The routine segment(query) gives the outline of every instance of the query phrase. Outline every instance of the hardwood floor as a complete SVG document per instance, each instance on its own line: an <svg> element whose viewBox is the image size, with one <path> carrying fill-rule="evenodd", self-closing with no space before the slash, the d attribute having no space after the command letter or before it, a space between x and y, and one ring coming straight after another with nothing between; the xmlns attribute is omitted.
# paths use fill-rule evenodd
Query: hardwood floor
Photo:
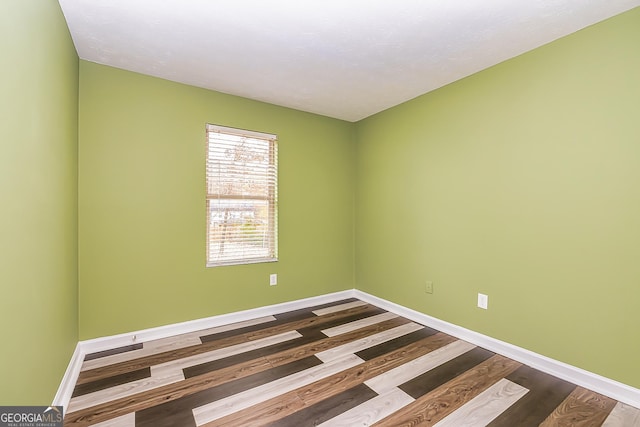
<svg viewBox="0 0 640 427"><path fill-rule="evenodd" d="M314 426L489 426L494 427L551 426L640 427L640 410L577 386L358 300L351 299L310 308L87 355L65 416L65 426L133 427L258 426L291 427Z"/></svg>

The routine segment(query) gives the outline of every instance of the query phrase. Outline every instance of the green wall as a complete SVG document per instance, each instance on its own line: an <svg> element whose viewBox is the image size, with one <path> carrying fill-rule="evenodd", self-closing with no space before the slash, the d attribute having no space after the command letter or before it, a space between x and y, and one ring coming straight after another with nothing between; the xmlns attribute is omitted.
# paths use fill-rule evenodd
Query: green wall
<svg viewBox="0 0 640 427"><path fill-rule="evenodd" d="M2 197L0 216L0 336L2 340L0 362L0 405L47 405L51 403L78 340L77 282L77 161L78 61L65 21L57 2L52 0L1 0L0 5L0 41L2 60L0 68L0 191Z"/></svg>
<svg viewBox="0 0 640 427"><path fill-rule="evenodd" d="M640 388L640 372L637 368L640 280L640 122L637 117L640 94L640 9L636 9L355 124L348 123L136 74L78 60L59 6L54 0L7 0L0 2L0 36L3 59L0 74L0 186L4 204L0 212L0 329L4 344L0 366L0 405L50 403L78 340L116 334L358 287L364 291ZM280 262L205 269L204 126L207 122L274 133L280 136ZM489 311L475 308L477 292L489 294ZM268 274L279 273L279 285L268 287ZM435 282L432 296L423 291L426 279Z"/></svg>
<svg viewBox="0 0 640 427"><path fill-rule="evenodd" d="M141 75L80 60L79 192L80 338L84 339L132 331L354 288L353 244L355 135L353 124ZM279 263L205 268L205 126L206 122L278 134L279 138ZM269 273L278 273L279 285L269 287Z"/></svg>
<svg viewBox="0 0 640 427"><path fill-rule="evenodd" d="M357 288L445 320L640 388L638 325L640 321L640 77L640 7L365 120L357 124L356 253ZM489 311L475 308L478 291L489 295ZM426 280L434 281L434 294L423 292Z"/></svg>

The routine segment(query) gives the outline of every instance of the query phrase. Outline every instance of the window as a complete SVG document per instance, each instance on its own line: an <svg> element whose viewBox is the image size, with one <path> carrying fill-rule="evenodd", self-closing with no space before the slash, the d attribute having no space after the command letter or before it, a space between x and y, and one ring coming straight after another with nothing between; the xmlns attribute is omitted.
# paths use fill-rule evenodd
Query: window
<svg viewBox="0 0 640 427"><path fill-rule="evenodd" d="M207 151L206 166L207 194L206 198L207 214L207 267L277 261L277 137L274 135L207 124Z"/></svg>

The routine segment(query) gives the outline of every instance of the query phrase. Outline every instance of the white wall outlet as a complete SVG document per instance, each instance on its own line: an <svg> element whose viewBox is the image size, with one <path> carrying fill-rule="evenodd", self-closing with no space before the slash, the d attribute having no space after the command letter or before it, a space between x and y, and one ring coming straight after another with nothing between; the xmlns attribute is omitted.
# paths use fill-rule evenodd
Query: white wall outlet
<svg viewBox="0 0 640 427"><path fill-rule="evenodd" d="M488 309L488 296L484 294L478 293L478 297L477 304L478 307L484 309Z"/></svg>
<svg viewBox="0 0 640 427"><path fill-rule="evenodd" d="M425 286L425 292L429 294L433 294L433 282L431 281L426 281Z"/></svg>
<svg viewBox="0 0 640 427"><path fill-rule="evenodd" d="M270 286L278 285L277 284L277 274L270 274L269 282Z"/></svg>

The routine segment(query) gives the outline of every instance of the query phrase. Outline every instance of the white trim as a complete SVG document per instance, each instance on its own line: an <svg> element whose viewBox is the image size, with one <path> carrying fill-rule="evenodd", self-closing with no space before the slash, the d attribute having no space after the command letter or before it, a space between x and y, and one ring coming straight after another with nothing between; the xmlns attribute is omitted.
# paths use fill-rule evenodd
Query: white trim
<svg viewBox="0 0 640 427"><path fill-rule="evenodd" d="M269 140L269 141L277 139L277 135L273 134L250 130L230 127L207 123L206 125L206 129L211 132L220 133L230 134L238 136L246 136L258 139Z"/></svg>
<svg viewBox="0 0 640 427"><path fill-rule="evenodd" d="M436 318L355 289L354 296L359 299L424 325L507 357L559 378L573 383L640 409L640 390L630 386L574 366L561 362L531 351Z"/></svg>
<svg viewBox="0 0 640 427"><path fill-rule="evenodd" d="M66 408L70 400L76 383L78 378L84 357L84 353L82 351L80 343L78 343L75 349L53 401L51 406L62 406Z"/></svg>
<svg viewBox="0 0 640 427"><path fill-rule="evenodd" d="M199 319L168 325L121 334L82 341L79 343L86 354L92 353L142 342L150 341L196 331L248 320L260 317L272 315L332 302L342 299L355 297L353 290L339 292L266 306Z"/></svg>
<svg viewBox="0 0 640 427"><path fill-rule="evenodd" d="M89 353L125 346L133 343L144 342L229 324L314 306L353 297L442 332L505 356L549 374L599 393L629 405L640 408L640 389L638 389L516 346L422 313L358 290L354 289L231 313L133 332L83 341L79 341L54 400L53 405L67 407L85 355Z"/></svg>
<svg viewBox="0 0 640 427"><path fill-rule="evenodd" d="M85 355L96 352L154 340L243 321L305 308L354 297L354 290L347 290L334 293L287 302L194 320L121 334L82 341L78 343L62 381L54 398L54 405L67 407L71 398L72 392L80 372Z"/></svg>

